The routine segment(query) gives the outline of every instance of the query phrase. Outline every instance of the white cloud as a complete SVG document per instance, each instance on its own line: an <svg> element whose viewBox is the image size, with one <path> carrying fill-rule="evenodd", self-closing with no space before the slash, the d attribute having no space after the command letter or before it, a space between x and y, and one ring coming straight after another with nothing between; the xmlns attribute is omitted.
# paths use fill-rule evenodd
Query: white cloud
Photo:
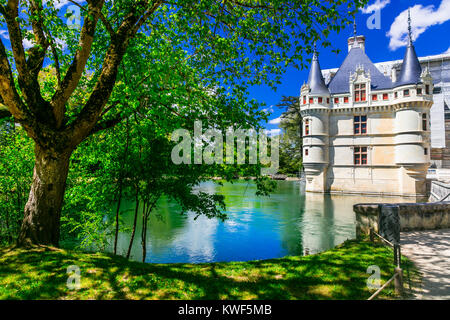
<svg viewBox="0 0 450 320"><path fill-rule="evenodd" d="M271 120L270 119L268 123L274 125L280 124L281 120L281 116L279 117Z"/></svg>
<svg viewBox="0 0 450 320"><path fill-rule="evenodd" d="M443 0L437 9L436 9L434 5L424 6L420 5L416 5L411 8L412 32L413 41L415 40L431 26L442 24L449 20L450 20L450 0ZM390 39L389 47L391 50L395 50L403 46L406 46L408 42L408 10L405 10L398 15L393 22L387 35Z"/></svg>
<svg viewBox="0 0 450 320"><path fill-rule="evenodd" d="M0 30L0 37L4 38L5 39L9 40L9 32L6 30Z"/></svg>
<svg viewBox="0 0 450 320"><path fill-rule="evenodd" d="M267 136L272 136L270 137L276 136L281 134L281 129L267 129L266 128L265 133Z"/></svg>
<svg viewBox="0 0 450 320"><path fill-rule="evenodd" d="M274 111L273 107L275 106L272 105L267 108L262 109L263 112L268 113L273 113Z"/></svg>
<svg viewBox="0 0 450 320"><path fill-rule="evenodd" d="M447 50L447 51L444 52L444 54L450 54L450 46Z"/></svg>
<svg viewBox="0 0 450 320"><path fill-rule="evenodd" d="M23 39L23 47L25 50L30 48L34 46L34 44L31 40L25 39Z"/></svg>
<svg viewBox="0 0 450 320"><path fill-rule="evenodd" d="M363 8L361 10L364 14L368 14L382 9L387 6L390 2L390 0L376 0L374 3Z"/></svg>

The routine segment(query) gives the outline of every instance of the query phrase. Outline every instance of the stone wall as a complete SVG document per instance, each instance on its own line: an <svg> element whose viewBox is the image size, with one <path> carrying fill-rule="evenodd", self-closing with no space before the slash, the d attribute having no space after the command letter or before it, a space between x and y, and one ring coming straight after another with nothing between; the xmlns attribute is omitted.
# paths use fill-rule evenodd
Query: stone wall
<svg viewBox="0 0 450 320"><path fill-rule="evenodd" d="M398 213L400 224L400 231L426 230L450 228L450 201L445 202L425 203L406 203L394 204L399 209L394 211ZM385 231L380 229L380 218L383 211L385 209L394 205L393 204L356 204L353 208L356 215L356 232L357 236L364 234L368 234L371 227L378 233L382 233Z"/></svg>

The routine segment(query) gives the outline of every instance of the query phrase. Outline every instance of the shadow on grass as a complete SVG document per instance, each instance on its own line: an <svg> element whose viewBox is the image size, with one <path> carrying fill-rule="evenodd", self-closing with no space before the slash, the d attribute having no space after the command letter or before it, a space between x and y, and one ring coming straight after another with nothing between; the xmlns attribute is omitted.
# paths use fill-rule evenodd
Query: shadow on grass
<svg viewBox="0 0 450 320"><path fill-rule="evenodd" d="M5 248L0 248L0 299L367 299L371 294L365 282L370 275L366 273L368 266L375 265L380 266L383 281L389 279L393 271L391 250L383 246L366 242L348 241L337 248L320 254L308 256L255 261L201 264L145 264L128 261L124 258L105 254L93 254L42 247L29 250ZM69 290L66 284L68 276L66 268L71 265L77 265L81 270L81 288L77 290Z"/></svg>

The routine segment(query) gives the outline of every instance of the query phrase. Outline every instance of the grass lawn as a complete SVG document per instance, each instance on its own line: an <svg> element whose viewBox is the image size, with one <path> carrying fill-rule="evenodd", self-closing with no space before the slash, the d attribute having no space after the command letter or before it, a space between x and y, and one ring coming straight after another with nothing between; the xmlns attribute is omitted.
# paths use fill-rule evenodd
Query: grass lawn
<svg viewBox="0 0 450 320"><path fill-rule="evenodd" d="M393 275L393 253L391 249L381 245L367 242L351 240L331 250L318 254L300 257L296 256L276 259L242 262L191 264L146 264L128 261L124 258L102 253L86 253L46 247L40 247L29 250L6 247L0 248L0 299L367 299L374 291L367 288L366 283L369 276L366 271L369 266L376 265L381 268L382 284ZM69 290L66 285L68 276L66 268L71 265L78 265L81 271L81 288L77 290ZM395 298L392 285L383 291L382 298ZM406 264L412 265L405 260Z"/></svg>

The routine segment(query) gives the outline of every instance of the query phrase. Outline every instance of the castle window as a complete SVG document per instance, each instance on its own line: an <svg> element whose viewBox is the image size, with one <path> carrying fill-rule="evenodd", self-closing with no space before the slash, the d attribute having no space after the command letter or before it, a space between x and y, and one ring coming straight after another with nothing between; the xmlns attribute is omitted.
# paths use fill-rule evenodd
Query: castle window
<svg viewBox="0 0 450 320"><path fill-rule="evenodd" d="M339 98L334 98L334 103L337 104L339 103Z"/></svg>
<svg viewBox="0 0 450 320"><path fill-rule="evenodd" d="M397 99L398 97L398 92L395 92L394 94L394 98Z"/></svg>
<svg viewBox="0 0 450 320"><path fill-rule="evenodd" d="M365 115L363 116L354 116L354 134L358 135L367 133L367 116Z"/></svg>
<svg viewBox="0 0 450 320"><path fill-rule="evenodd" d="M355 100L356 102L361 101L366 101L366 89L365 91L366 85L364 84L355 84Z"/></svg>
<svg viewBox="0 0 450 320"><path fill-rule="evenodd" d="M422 129L423 131L427 131L427 115L428 114L424 113L422 115Z"/></svg>
<svg viewBox="0 0 450 320"><path fill-rule="evenodd" d="M314 101L313 98L309 98L309 102L311 105Z"/></svg>
<svg viewBox="0 0 450 320"><path fill-rule="evenodd" d="M403 93L404 96L406 97L410 95L410 90L409 89L405 89Z"/></svg>
<svg viewBox="0 0 450 320"><path fill-rule="evenodd" d="M303 104L306 104L306 96L303 96Z"/></svg>
<svg viewBox="0 0 450 320"><path fill-rule="evenodd" d="M305 136L308 136L310 131L309 125L309 121L307 118L305 121Z"/></svg>
<svg viewBox="0 0 450 320"><path fill-rule="evenodd" d="M348 103L349 102L349 98L348 97L344 97L344 103Z"/></svg>
<svg viewBox="0 0 450 320"><path fill-rule="evenodd" d="M425 86L425 91L428 96L430 93L430 86L428 85Z"/></svg>
<svg viewBox="0 0 450 320"><path fill-rule="evenodd" d="M318 99L318 103L322 103L323 99L324 98L320 97Z"/></svg>
<svg viewBox="0 0 450 320"><path fill-rule="evenodd" d="M428 155L428 148L424 148L424 155Z"/></svg>
<svg viewBox="0 0 450 320"><path fill-rule="evenodd" d="M389 94L385 93L383 95L383 100L388 100L388 95Z"/></svg>
<svg viewBox="0 0 450 320"><path fill-rule="evenodd" d="M330 98L327 98L327 104L331 103L330 102Z"/></svg>
<svg viewBox="0 0 450 320"><path fill-rule="evenodd" d="M372 97L372 101L377 101L378 97L376 94L373 94Z"/></svg>
<svg viewBox="0 0 450 320"><path fill-rule="evenodd" d="M309 152L309 151L306 147L305 152L305 156L308 156Z"/></svg>
<svg viewBox="0 0 450 320"><path fill-rule="evenodd" d="M354 150L354 164L357 165L367 165L367 147L355 147Z"/></svg>
<svg viewBox="0 0 450 320"><path fill-rule="evenodd" d="M417 88L417 95L422 95L422 88Z"/></svg>

